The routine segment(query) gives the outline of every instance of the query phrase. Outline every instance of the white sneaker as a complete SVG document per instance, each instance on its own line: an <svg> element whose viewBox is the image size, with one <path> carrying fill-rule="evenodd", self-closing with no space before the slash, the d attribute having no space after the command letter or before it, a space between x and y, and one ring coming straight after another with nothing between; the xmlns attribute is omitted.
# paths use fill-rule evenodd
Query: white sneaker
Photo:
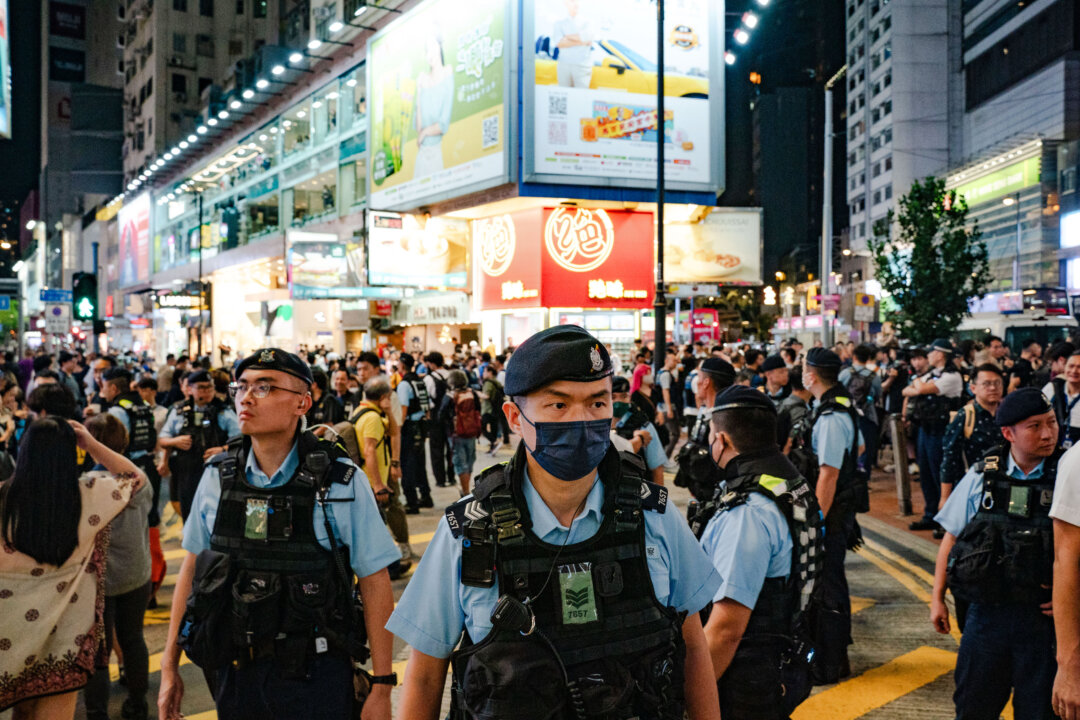
<svg viewBox="0 0 1080 720"><path fill-rule="evenodd" d="M411 547L409 543L397 543L397 546L404 560L408 560L416 558L416 556Z"/></svg>
<svg viewBox="0 0 1080 720"><path fill-rule="evenodd" d="M915 475L919 474L919 465L915 462L911 462L908 467L910 475Z"/></svg>

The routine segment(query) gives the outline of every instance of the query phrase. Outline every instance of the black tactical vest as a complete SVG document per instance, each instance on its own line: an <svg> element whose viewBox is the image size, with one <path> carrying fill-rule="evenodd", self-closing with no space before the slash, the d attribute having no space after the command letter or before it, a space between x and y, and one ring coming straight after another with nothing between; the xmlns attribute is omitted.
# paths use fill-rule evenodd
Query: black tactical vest
<svg viewBox="0 0 1080 720"><path fill-rule="evenodd" d="M685 649L681 632L684 615L657 602L646 561L644 511L665 512L668 492L644 480L645 466L632 454L609 450L598 470L604 489L603 522L594 537L562 547L546 544L534 535L522 490L525 459L522 446L511 463L490 468L479 479L474 496L447 509L447 520L456 537L463 538L461 575L463 584L491 588L497 579L502 596L492 617L493 631L477 642L467 636L453 656L452 718L456 720L654 720L683 718Z"/></svg>
<svg viewBox="0 0 1080 720"><path fill-rule="evenodd" d="M974 468L983 474L982 496L975 516L961 532L949 556L947 567L947 583L954 596L966 601L990 604L1039 604L1050 601L1054 552L1052 521L1048 514L1053 499L1058 453L1044 460L1042 477L1023 480L1010 477L1006 472L1010 449L1007 444L989 452Z"/></svg>
<svg viewBox="0 0 1080 720"><path fill-rule="evenodd" d="M409 372L403 376L402 381L408 383L412 390L412 394L406 412L406 419L413 414L420 411L427 412L432 408L431 401L428 395L425 382L414 372Z"/></svg>
<svg viewBox="0 0 1080 720"><path fill-rule="evenodd" d="M203 456L207 448L224 446L229 439L225 431L220 428L219 419L220 413L226 408L225 404L216 398L202 411L195 410L195 401L189 398L174 409L184 418L180 434L192 436L192 447L187 450L174 449L170 454L169 462L170 472L179 478L194 479L200 478L204 468Z"/></svg>
<svg viewBox="0 0 1080 720"><path fill-rule="evenodd" d="M673 483L678 487L687 488L699 503L709 501L721 479L720 472L712 458L708 440L711 413L704 408L691 430L687 441L680 449L676 459L679 467ZM692 509L688 508L688 519Z"/></svg>
<svg viewBox="0 0 1080 720"><path fill-rule="evenodd" d="M961 407L963 401L962 397L952 398L937 394L918 396L909 400L908 414L911 419L924 429L934 434L943 434L951 418L951 413ZM947 372L958 372L950 363L943 369L934 369L919 378L937 379Z"/></svg>
<svg viewBox="0 0 1080 720"><path fill-rule="evenodd" d="M129 420L129 432L128 445L124 454L129 456L135 452L153 452L157 442L157 434L153 412L137 393L127 393L117 398L116 405L125 411Z"/></svg>
<svg viewBox="0 0 1080 720"><path fill-rule="evenodd" d="M796 425L792 432L792 447L788 456L798 472L810 483L811 487L815 487L819 474L819 464L817 455L813 449L812 439L813 427L821 416L833 413L843 413L850 417L854 430L854 439L852 448L845 453L838 477L834 506L839 504L843 507L854 504L854 490L856 465L859 453L859 433L858 414L844 387L838 383L824 394L811 412L806 414Z"/></svg>
<svg viewBox="0 0 1080 720"><path fill-rule="evenodd" d="M305 432L299 437L300 466L284 486L262 489L247 483L244 470L250 443L238 437L229 443L228 450L209 461L220 468L221 495L211 541L211 550L228 555L232 568L232 591L225 602L231 602L231 638L236 657L242 661L273 656L290 675L303 675L308 663L317 653L334 652L362 661L367 658L362 627L352 606L354 594L348 547L338 546L336 556L317 541L314 526L316 519L323 522L330 537L334 537L327 515L331 507L318 500L333 483L351 484L357 469L336 460L347 455L335 445ZM357 486L355 492L365 492L367 487Z"/></svg>

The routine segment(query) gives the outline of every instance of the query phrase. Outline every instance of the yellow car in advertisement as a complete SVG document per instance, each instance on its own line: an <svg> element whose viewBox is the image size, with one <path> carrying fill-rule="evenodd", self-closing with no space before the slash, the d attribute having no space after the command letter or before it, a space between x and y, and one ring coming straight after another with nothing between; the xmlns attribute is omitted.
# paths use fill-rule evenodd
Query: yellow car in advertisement
<svg viewBox="0 0 1080 720"><path fill-rule="evenodd" d="M607 39L594 42L594 58L599 59L592 68L590 89L612 89L642 94L655 95L657 87L657 66L618 41ZM665 72L665 95L679 97L708 98L708 78L669 72ZM557 62L539 51L535 61L535 84L540 85L557 85ZM536 43L538 50L550 47L550 38L542 37Z"/></svg>

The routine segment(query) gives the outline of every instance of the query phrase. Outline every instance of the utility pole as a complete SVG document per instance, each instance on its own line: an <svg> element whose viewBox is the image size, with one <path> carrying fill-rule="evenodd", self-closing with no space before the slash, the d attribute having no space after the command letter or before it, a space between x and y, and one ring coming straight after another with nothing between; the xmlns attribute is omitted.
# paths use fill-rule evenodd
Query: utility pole
<svg viewBox="0 0 1080 720"><path fill-rule="evenodd" d="M654 305L654 372L657 377L665 362L666 342L666 303L664 273L664 215L665 193L665 112L664 49L664 0L657 0L657 190L657 244L656 283Z"/></svg>
<svg viewBox="0 0 1080 720"><path fill-rule="evenodd" d="M204 312L205 297L203 279L203 193L201 188L198 192L197 205L197 216L198 230L197 234L198 244L198 271L199 301L198 310L199 314L196 363L203 354Z"/></svg>
<svg viewBox="0 0 1080 720"><path fill-rule="evenodd" d="M825 301L831 290L832 258L832 242L833 226L832 221L833 149L833 87L846 73L846 64L825 83L824 141L824 159L822 237L820 270L821 296L821 333L823 346L827 347L832 344L832 329Z"/></svg>
<svg viewBox="0 0 1080 720"><path fill-rule="evenodd" d="M101 284L100 281L101 276L99 272L99 242L94 240L91 244L92 254L92 265L95 276L99 281L97 285L98 291L98 297L94 298L95 307L99 309L94 314L99 317L102 317L99 301ZM97 322L92 319L91 324L92 348L96 354L100 354L101 350L100 345L100 338L96 331Z"/></svg>

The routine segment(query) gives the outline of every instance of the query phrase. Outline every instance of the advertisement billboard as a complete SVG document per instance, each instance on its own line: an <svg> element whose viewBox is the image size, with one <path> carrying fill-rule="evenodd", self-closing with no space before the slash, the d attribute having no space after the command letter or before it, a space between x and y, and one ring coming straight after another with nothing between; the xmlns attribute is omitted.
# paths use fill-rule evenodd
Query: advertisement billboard
<svg viewBox="0 0 1080 720"><path fill-rule="evenodd" d="M654 295L654 224L653 213L565 207L532 210L477 220L473 225L476 262L476 298L479 309L531 307L633 308L651 307Z"/></svg>
<svg viewBox="0 0 1080 720"><path fill-rule="evenodd" d="M445 218L372 211L368 213L369 228L368 239L367 276L369 285L402 285L420 288L468 288L468 221Z"/></svg>
<svg viewBox="0 0 1080 720"><path fill-rule="evenodd" d="M287 233L288 251L288 279L291 298L296 299L337 299L362 297L364 269L363 247L359 242L342 242L336 234L307 232L290 229Z"/></svg>
<svg viewBox="0 0 1080 720"><path fill-rule="evenodd" d="M12 122L11 89L10 46L8 0L0 0L0 137L11 139Z"/></svg>
<svg viewBox="0 0 1080 720"><path fill-rule="evenodd" d="M370 206L377 209L401 210L498 185L508 181L507 98L512 96L507 58L515 46L509 29L505 0L474 0L464 5L456 0L428 0L373 37L368 44L368 82L370 106Z"/></svg>
<svg viewBox="0 0 1080 720"><path fill-rule="evenodd" d="M673 283L714 283L724 285L762 285L762 212L759 208L739 209L716 208L700 223L671 223L665 225L665 281Z"/></svg>
<svg viewBox="0 0 1080 720"><path fill-rule="evenodd" d="M122 207L118 214L119 236L119 285L123 287L147 281L150 275L149 263L150 257L150 193L144 193Z"/></svg>
<svg viewBox="0 0 1080 720"><path fill-rule="evenodd" d="M667 4L665 12L665 114L658 124L656 95L658 79L655 0L524 0L524 76L534 81L524 83L524 172L526 181L640 187L655 187L658 126L665 137L665 180L671 189L718 191L723 185L723 51L724 3L720 0L684 0Z"/></svg>

